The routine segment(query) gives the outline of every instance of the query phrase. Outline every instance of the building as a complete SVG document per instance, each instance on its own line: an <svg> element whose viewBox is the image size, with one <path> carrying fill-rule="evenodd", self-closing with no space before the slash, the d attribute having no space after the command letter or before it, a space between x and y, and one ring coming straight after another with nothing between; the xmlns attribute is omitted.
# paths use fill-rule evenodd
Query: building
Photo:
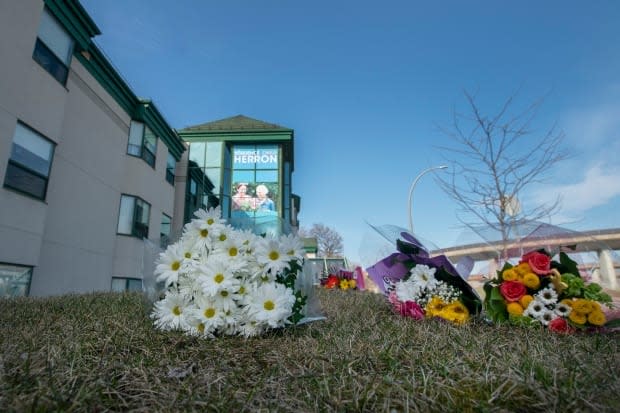
<svg viewBox="0 0 620 413"><path fill-rule="evenodd" d="M101 33L77 0L21 0L0 2L0 182L0 294L27 295L46 295L141 288L145 239L157 245L161 236L167 236L176 219L180 219L175 202L175 168L185 150L185 144L151 101L138 98L91 39Z"/></svg>
<svg viewBox="0 0 620 413"><path fill-rule="evenodd" d="M241 115L185 128L177 132L189 145L189 150L179 164L180 169L187 167L188 181L183 192L177 187L177 206L185 203L184 222L189 221L196 209L220 206L224 217L235 227L251 229L257 233L276 233L287 232L298 227L297 215L300 208L300 197L291 193L294 164L294 130ZM180 234L182 224L177 220L173 233Z"/></svg>

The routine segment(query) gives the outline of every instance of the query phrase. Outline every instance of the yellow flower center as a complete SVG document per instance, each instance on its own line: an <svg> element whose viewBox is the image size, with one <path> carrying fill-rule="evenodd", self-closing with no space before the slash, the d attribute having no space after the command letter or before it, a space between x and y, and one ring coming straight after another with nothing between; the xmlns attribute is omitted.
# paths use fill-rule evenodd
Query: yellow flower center
<svg viewBox="0 0 620 413"><path fill-rule="evenodd" d="M272 251L269 253L269 257L270 259L275 261L276 260L279 258L279 253L276 251Z"/></svg>
<svg viewBox="0 0 620 413"><path fill-rule="evenodd" d="M238 293L241 294L245 294L245 288L244 286L240 286Z"/></svg>
<svg viewBox="0 0 620 413"><path fill-rule="evenodd" d="M224 278L224 275L221 273L219 273L215 275L214 280L215 282L219 284L219 283L223 282Z"/></svg>
<svg viewBox="0 0 620 413"><path fill-rule="evenodd" d="M204 333L205 327L206 326L202 323L201 323L197 326L197 330L201 333Z"/></svg>
<svg viewBox="0 0 620 413"><path fill-rule="evenodd" d="M185 252L184 257L188 259L191 258L191 252Z"/></svg>
<svg viewBox="0 0 620 413"><path fill-rule="evenodd" d="M209 225L212 225L214 222L215 221L211 218L210 217L207 221L208 226Z"/></svg>
<svg viewBox="0 0 620 413"><path fill-rule="evenodd" d="M229 293L227 292L229 291L221 291L220 294L222 297L227 297Z"/></svg>
<svg viewBox="0 0 620 413"><path fill-rule="evenodd" d="M173 261L171 265L171 269L174 271L176 271L180 268L181 264L179 261Z"/></svg>
<svg viewBox="0 0 620 413"><path fill-rule="evenodd" d="M294 250L290 250L286 253L290 256L294 255Z"/></svg>
<svg viewBox="0 0 620 413"><path fill-rule="evenodd" d="M176 316L182 315L181 314L182 312L179 306L175 306L172 310L172 313Z"/></svg>
<svg viewBox="0 0 620 413"><path fill-rule="evenodd" d="M206 229L202 229L200 232L200 236L203 237L203 238L208 236L208 230Z"/></svg>
<svg viewBox="0 0 620 413"><path fill-rule="evenodd" d="M219 240L223 242L223 240L224 242L227 238L226 234L222 234L219 236Z"/></svg>
<svg viewBox="0 0 620 413"><path fill-rule="evenodd" d="M207 308L204 312L204 314L206 318L210 318L214 317L216 312L214 308Z"/></svg>
<svg viewBox="0 0 620 413"><path fill-rule="evenodd" d="M231 247L229 250L229 256L233 257L238 255L238 249L235 247Z"/></svg>
<svg viewBox="0 0 620 413"><path fill-rule="evenodd" d="M275 305L272 300L268 300L264 302L264 309L270 311L274 309L275 307Z"/></svg>

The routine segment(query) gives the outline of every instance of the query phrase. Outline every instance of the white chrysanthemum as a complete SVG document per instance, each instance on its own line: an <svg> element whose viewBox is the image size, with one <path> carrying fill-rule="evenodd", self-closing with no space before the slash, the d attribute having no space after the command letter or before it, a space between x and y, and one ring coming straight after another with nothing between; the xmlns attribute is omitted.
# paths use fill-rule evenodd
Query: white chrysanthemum
<svg viewBox="0 0 620 413"><path fill-rule="evenodd" d="M395 292L398 298L401 302L412 301L417 301L420 297L420 288L418 284L411 282L407 280L395 284Z"/></svg>
<svg viewBox="0 0 620 413"><path fill-rule="evenodd" d="M182 253L185 260L189 263L199 258L198 250L197 252L193 247L194 245L194 240L188 239L186 238L182 238L181 241L174 245L178 245Z"/></svg>
<svg viewBox="0 0 620 413"><path fill-rule="evenodd" d="M243 249L246 255L253 255L255 251L256 245L262 238L253 233L249 228L245 230L237 230L236 235L243 246Z"/></svg>
<svg viewBox="0 0 620 413"><path fill-rule="evenodd" d="M192 224L202 229L206 229L213 235L220 232L221 229L226 226L225 220L221 219L221 210L219 206L218 207L210 209L206 211L202 209L197 210L194 214L197 218L192 220Z"/></svg>
<svg viewBox="0 0 620 413"><path fill-rule="evenodd" d="M238 290L235 292L238 297L238 302L241 306L247 304L249 295L257 288L255 284L245 279L241 279Z"/></svg>
<svg viewBox="0 0 620 413"><path fill-rule="evenodd" d="M295 302L295 297L292 290L281 284L275 283L262 285L249 295L248 312L249 316L259 322L265 322L271 327L281 327L285 325L288 319L292 314L292 309Z"/></svg>
<svg viewBox="0 0 620 413"><path fill-rule="evenodd" d="M297 260L302 261L305 255L304 247L301 238L296 235L291 234L289 235L284 235L280 237L280 242L283 250L289 258L289 261L293 260Z"/></svg>
<svg viewBox="0 0 620 413"><path fill-rule="evenodd" d="M436 269L434 268L430 268L429 266L421 264L422 265L417 265L410 270L411 276L409 279L417 285L421 290L425 289L430 291L437 286L438 281L434 276Z"/></svg>
<svg viewBox="0 0 620 413"><path fill-rule="evenodd" d="M244 262L248 260L244 253L244 248L243 239L239 238L233 233L229 233L226 238L222 241L216 241L214 244L213 254L223 258L227 260L242 261Z"/></svg>
<svg viewBox="0 0 620 413"><path fill-rule="evenodd" d="M524 315L537 319L547 310L545 304L536 298L529 303L528 307L524 310Z"/></svg>
<svg viewBox="0 0 620 413"><path fill-rule="evenodd" d="M562 317L566 317L571 313L572 309L571 307L565 304L561 303L560 303L555 306L554 311L555 314Z"/></svg>
<svg viewBox="0 0 620 413"><path fill-rule="evenodd" d="M202 284L198 279L193 271L180 275L178 283L178 290L180 294L191 299L191 297L197 297L203 294L203 288Z"/></svg>
<svg viewBox="0 0 620 413"><path fill-rule="evenodd" d="M216 329L225 324L224 319L225 311L218 307L215 300L209 297L201 297L195 300L195 308L192 313L193 317L200 321L204 326L204 332L208 334L216 331Z"/></svg>
<svg viewBox="0 0 620 413"><path fill-rule="evenodd" d="M542 312L537 318L543 325L547 326L551 321L557 317L552 310L545 308Z"/></svg>
<svg viewBox="0 0 620 413"><path fill-rule="evenodd" d="M213 259L208 260L206 264L199 266L197 270L199 282L202 284L204 293L211 296L215 296L219 291L224 290L235 291L238 289L239 281L235 276L233 267L223 260L213 258Z"/></svg>
<svg viewBox="0 0 620 413"><path fill-rule="evenodd" d="M250 337L259 335L266 331L269 326L265 323L260 323L255 320L251 318L246 314L239 321L239 328L238 330L239 334L245 337Z"/></svg>
<svg viewBox="0 0 620 413"><path fill-rule="evenodd" d="M191 308L189 303L184 297L179 294L168 292L165 297L165 298L155 303L153 312L151 316L155 319L155 325L159 328L163 330L179 329L186 330L189 328L188 320L189 312L188 312Z"/></svg>
<svg viewBox="0 0 620 413"><path fill-rule="evenodd" d="M271 271L272 274L276 274L284 269L289 267L288 256L276 238L268 237L256 245L256 255L258 263L265 267L265 271Z"/></svg>
<svg viewBox="0 0 620 413"><path fill-rule="evenodd" d="M238 287L234 286L234 290L220 289L213 297L215 304L225 312L231 311L237 308L238 302L241 298L236 292Z"/></svg>
<svg viewBox="0 0 620 413"><path fill-rule="evenodd" d="M156 276L156 280L159 282L164 282L167 287L177 282L182 265L184 260L183 251L177 244L174 244L169 246L164 252L160 253L159 257L156 263L156 268L154 272Z"/></svg>
<svg viewBox="0 0 620 413"><path fill-rule="evenodd" d="M550 286L547 287L539 291L536 295L537 299L541 301L543 304L548 305L552 305L557 303L558 296L556 291Z"/></svg>

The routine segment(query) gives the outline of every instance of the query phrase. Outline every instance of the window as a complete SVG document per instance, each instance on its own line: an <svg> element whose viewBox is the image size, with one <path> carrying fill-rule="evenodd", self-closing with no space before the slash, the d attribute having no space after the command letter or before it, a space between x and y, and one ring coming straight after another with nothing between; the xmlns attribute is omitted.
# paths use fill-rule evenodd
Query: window
<svg viewBox="0 0 620 413"><path fill-rule="evenodd" d="M166 181L167 181L172 185L174 185L174 177L176 165L176 161L173 155L169 152L168 153L167 161L166 174Z"/></svg>
<svg viewBox="0 0 620 413"><path fill-rule="evenodd" d="M142 291L142 280L136 278L116 277L112 277L111 290L115 292L136 291Z"/></svg>
<svg viewBox="0 0 620 413"><path fill-rule="evenodd" d="M67 79L74 44L73 40L56 19L52 16L47 8L45 8L41 18L38 35L33 54L33 59L38 63L57 80L64 85Z"/></svg>
<svg viewBox="0 0 620 413"><path fill-rule="evenodd" d="M170 242L171 222L171 218L165 214L162 214L162 218L160 232L160 245L162 248L166 248Z"/></svg>
<svg viewBox="0 0 620 413"><path fill-rule="evenodd" d="M147 126L140 122L135 121L131 121L130 126L128 145L127 152L130 155L140 157L146 161L150 166L154 167L156 158L157 146L157 137Z"/></svg>
<svg viewBox="0 0 620 413"><path fill-rule="evenodd" d="M32 267L23 266L11 264L6 264L0 263L0 297L27 296L29 292L32 274Z"/></svg>
<svg viewBox="0 0 620 413"><path fill-rule="evenodd" d="M149 222L150 208L150 204L137 197L122 194L121 199L118 226L117 232L120 234L135 236L141 238L148 238Z"/></svg>
<svg viewBox="0 0 620 413"><path fill-rule="evenodd" d="M4 182L4 186L8 187L33 196L40 199L45 199L49 176L50 169L54 150L54 144L41 135L19 122L16 127Z"/></svg>

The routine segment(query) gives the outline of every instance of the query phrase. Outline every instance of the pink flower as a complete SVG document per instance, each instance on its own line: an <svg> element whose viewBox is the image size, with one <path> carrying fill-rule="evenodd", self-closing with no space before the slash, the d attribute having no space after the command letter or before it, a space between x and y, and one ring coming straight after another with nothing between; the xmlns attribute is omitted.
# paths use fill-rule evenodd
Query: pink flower
<svg viewBox="0 0 620 413"><path fill-rule="evenodd" d="M535 251L527 253L523 256L520 262L529 264L533 272L539 275L547 275L550 271L550 264L551 260L549 256L545 254Z"/></svg>
<svg viewBox="0 0 620 413"><path fill-rule="evenodd" d="M527 292L527 290L525 286L519 282L515 281L504 281L499 288L501 294L507 302L515 302L520 300Z"/></svg>
<svg viewBox="0 0 620 413"><path fill-rule="evenodd" d="M406 317L410 317L416 320L421 320L425 317L424 311L416 302L412 301L407 301L402 303L400 309L400 314Z"/></svg>

